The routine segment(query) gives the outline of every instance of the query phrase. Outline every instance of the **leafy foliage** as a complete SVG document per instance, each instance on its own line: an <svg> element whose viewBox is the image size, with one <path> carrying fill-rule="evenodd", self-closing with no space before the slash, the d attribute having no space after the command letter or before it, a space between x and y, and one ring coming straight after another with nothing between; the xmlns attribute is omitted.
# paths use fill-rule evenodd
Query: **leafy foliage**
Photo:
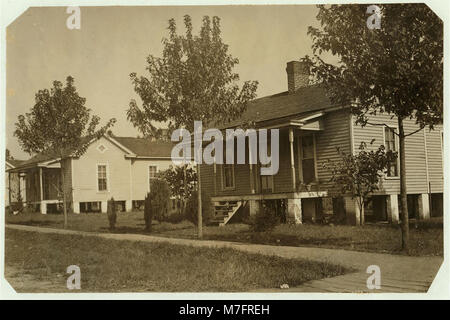
<svg viewBox="0 0 450 320"><path fill-rule="evenodd" d="M280 222L280 218L277 213L273 206L267 205L263 203L259 209L256 214L252 225L252 229L257 232L272 231Z"/></svg>
<svg viewBox="0 0 450 320"><path fill-rule="evenodd" d="M331 180L334 184L335 188L335 192L341 195L350 195L357 200L361 214L360 221L363 224L363 211L364 203L373 192L379 189L379 183L390 163L397 160L397 152L387 151L382 144L377 150L367 150L366 142L362 142L359 148L359 152L355 155L346 153L338 149L338 151L341 157L341 161L335 162L329 162L325 164L331 171L332 175Z"/></svg>
<svg viewBox="0 0 450 320"><path fill-rule="evenodd" d="M443 100L443 23L426 4L380 4L381 14L381 28L372 30L366 27L367 13L367 5L353 5L333 5L329 6L319 5L318 19L321 23L321 28L309 27L308 34L313 38L313 58L306 57L317 80L322 82L327 86L334 102L340 105L353 104L353 111L361 125L367 124L369 114L387 113L400 118L415 118L421 127L430 126L442 122ZM327 63L319 56L324 52L330 52L340 60L337 65Z"/></svg>
<svg viewBox="0 0 450 320"><path fill-rule="evenodd" d="M97 129L101 119L95 115L91 117L91 110L85 106L86 99L79 96L74 85L74 78L68 76L66 80L66 87L59 81L53 81L53 87L49 90L47 89L39 90L35 97L35 103L30 112L23 115L19 115L14 134L18 139L23 150L28 153L44 153L52 157L61 158L70 154L81 156L85 151L89 142L93 139L101 137L115 123L115 119L110 119L106 125Z"/></svg>
<svg viewBox="0 0 450 320"><path fill-rule="evenodd" d="M147 232L151 232L152 228L153 213L151 200L152 201L151 197L149 193L147 193L147 194L144 201L144 213L145 229Z"/></svg>
<svg viewBox="0 0 450 320"><path fill-rule="evenodd" d="M79 96L74 85L74 78L67 76L65 86L59 81L53 81L53 87L49 90L47 89L39 90L35 96L35 103L30 112L23 115L18 115L18 121L15 125L16 129L14 135L18 138L21 148L26 152L31 154L36 153L42 153L54 159L60 159L61 169L62 190L65 221L64 225L67 226L67 218L66 189L64 179L64 163L63 159L72 156L81 156L86 150L90 141L100 138L115 123L115 119L110 119L104 127L97 128L100 122L100 118L95 115L91 117L91 110L85 106L86 99Z"/></svg>
<svg viewBox="0 0 450 320"><path fill-rule="evenodd" d="M10 150L7 148L6 147L5 155L5 159L6 161L10 160L14 160L14 158L11 154Z"/></svg>
<svg viewBox="0 0 450 320"><path fill-rule="evenodd" d="M161 222L168 216L169 210L170 190L167 182L161 179L152 179L151 189L148 195L151 199L150 202L153 220L154 219Z"/></svg>
<svg viewBox="0 0 450 320"><path fill-rule="evenodd" d="M111 199L107 201L107 215L109 223L110 229L111 231L115 230L115 227L117 219L117 211L116 204L113 197Z"/></svg>
<svg viewBox="0 0 450 320"><path fill-rule="evenodd" d="M426 4L379 4L381 19L381 29L369 29L366 24L368 5L318 5L319 11L317 18L320 22L320 28L309 27L308 32L313 41L313 56L302 59L308 64L317 82L322 82L327 88L334 103L341 106L351 106L352 112L356 117L356 122L364 126L370 123L370 115L381 113L389 114L393 118L397 118L399 143L401 208L400 215L402 223L402 247L408 252L409 226L408 219L405 150L405 137L413 134L427 126L432 130L437 123L442 123L443 107L443 23ZM405 133L403 119L415 119L419 129ZM338 58L338 64L326 63L321 56L323 52L328 52Z"/></svg>
<svg viewBox="0 0 450 320"><path fill-rule="evenodd" d="M141 132L145 136L153 136L158 129L152 123L167 121L170 131L183 127L193 132L194 119L206 123L227 121L238 117L244 110L248 101L256 97L257 81L245 81L241 88L236 84L239 79L238 75L231 70L240 62L228 53L228 45L224 44L221 38L220 18L215 16L212 19L206 15L203 20L199 35L193 35L193 27L190 15L184 15L185 35L178 35L174 18L169 20L169 38L163 38L164 49L161 58L150 54L147 59L147 69L150 77L138 76L135 72L130 75L135 90L142 100L142 107L139 107L135 99L131 101L127 113L127 117Z"/></svg>
<svg viewBox="0 0 450 320"><path fill-rule="evenodd" d="M188 199L191 195L195 188L197 180L197 175L194 169L190 165L186 165L186 184L184 180L185 180L184 170L183 166L170 166L169 169L160 172L159 176L167 182L171 191L171 195L176 197L179 199Z"/></svg>
<svg viewBox="0 0 450 320"><path fill-rule="evenodd" d="M187 219L197 226L198 224L198 191L194 190L191 194L186 204L186 209L185 214ZM212 211L210 199L203 197L202 200L202 221L204 225L211 219Z"/></svg>

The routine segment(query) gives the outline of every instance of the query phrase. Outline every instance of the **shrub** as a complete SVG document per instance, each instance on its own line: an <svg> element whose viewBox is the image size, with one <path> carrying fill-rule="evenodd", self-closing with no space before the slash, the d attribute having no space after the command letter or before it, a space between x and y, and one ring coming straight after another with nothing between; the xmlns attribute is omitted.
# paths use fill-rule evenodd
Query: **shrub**
<svg viewBox="0 0 450 320"><path fill-rule="evenodd" d="M256 214L253 222L252 229L257 232L270 231L274 229L276 225L280 222L280 219L274 211L272 207L268 206L262 205L260 209Z"/></svg>
<svg viewBox="0 0 450 320"><path fill-rule="evenodd" d="M164 221L175 224L182 222L185 218L185 216L181 213L177 212L173 212L175 213L170 214Z"/></svg>
<svg viewBox="0 0 450 320"><path fill-rule="evenodd" d="M147 194L144 201L144 211L145 229L146 231L151 232L152 223L153 217L152 202L150 193L147 193Z"/></svg>
<svg viewBox="0 0 450 320"><path fill-rule="evenodd" d="M113 197L111 199L107 201L107 215L109 223L110 230L113 231L115 228L117 217L116 210L117 212L116 205Z"/></svg>
<svg viewBox="0 0 450 320"><path fill-rule="evenodd" d="M157 179L153 179L151 183L151 190L149 194L151 199L151 205L153 213L153 218L160 222L164 220L168 215L169 211L170 190L168 184L165 180Z"/></svg>
<svg viewBox="0 0 450 320"><path fill-rule="evenodd" d="M197 191L193 191L186 204L186 218L195 225L197 225L198 221L198 193ZM211 216L211 203L209 197L202 197L202 220L203 224L207 223Z"/></svg>

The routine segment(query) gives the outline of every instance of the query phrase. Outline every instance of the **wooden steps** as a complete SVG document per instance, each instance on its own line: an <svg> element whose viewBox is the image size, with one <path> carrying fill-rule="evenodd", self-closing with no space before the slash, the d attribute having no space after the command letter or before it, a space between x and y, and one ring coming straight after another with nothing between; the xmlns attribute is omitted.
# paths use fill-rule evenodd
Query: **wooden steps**
<svg viewBox="0 0 450 320"><path fill-rule="evenodd" d="M224 226L234 215L244 204L244 201L218 201L213 203L214 209L214 217L209 221L209 225L213 225Z"/></svg>

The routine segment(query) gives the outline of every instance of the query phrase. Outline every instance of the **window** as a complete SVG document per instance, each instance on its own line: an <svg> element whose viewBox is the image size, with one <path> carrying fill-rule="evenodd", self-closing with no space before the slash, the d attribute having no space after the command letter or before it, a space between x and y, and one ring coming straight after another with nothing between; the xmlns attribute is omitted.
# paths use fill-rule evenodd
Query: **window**
<svg viewBox="0 0 450 320"><path fill-rule="evenodd" d="M234 178L234 165L232 164L223 164L223 186L225 189L229 189L234 188L235 184Z"/></svg>
<svg viewBox="0 0 450 320"><path fill-rule="evenodd" d="M152 180L155 179L156 179L157 167L155 166L149 166L149 190L151 190Z"/></svg>
<svg viewBox="0 0 450 320"><path fill-rule="evenodd" d="M315 181L316 179L315 156L315 152L314 148L315 148L314 135L301 136L301 157L302 175L302 179L303 183L307 184Z"/></svg>
<svg viewBox="0 0 450 320"><path fill-rule="evenodd" d="M395 130L385 126L384 131L385 145L386 151L398 152L397 151L397 141L396 137ZM394 160L388 165L387 172L387 176L390 177L397 177L398 175L398 160Z"/></svg>
<svg viewBox="0 0 450 320"><path fill-rule="evenodd" d="M98 191L107 191L107 166L105 165L98 165L97 168L98 186Z"/></svg>

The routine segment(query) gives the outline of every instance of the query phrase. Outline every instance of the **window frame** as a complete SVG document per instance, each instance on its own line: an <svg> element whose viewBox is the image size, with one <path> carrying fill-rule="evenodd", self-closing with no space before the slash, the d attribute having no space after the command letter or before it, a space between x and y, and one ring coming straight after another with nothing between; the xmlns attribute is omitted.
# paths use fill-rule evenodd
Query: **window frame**
<svg viewBox="0 0 450 320"><path fill-rule="evenodd" d="M235 190L236 186L235 171L235 165L233 164L227 164L225 163L221 165L221 174L222 186L222 190ZM225 166L231 166L233 181L233 185L231 186L226 186L225 171Z"/></svg>
<svg viewBox="0 0 450 320"><path fill-rule="evenodd" d="M109 164L107 163L97 163L96 166L96 178L97 192L100 193L106 193L110 191L109 178ZM99 168L100 166L104 166L105 168L106 190L100 190L99 177Z"/></svg>
<svg viewBox="0 0 450 320"><path fill-rule="evenodd" d="M388 126L384 125L383 127L382 125L383 139L383 146L386 148L385 151L388 151L386 147L386 128L389 129L394 129L394 137L394 141L396 148L397 155L398 155L396 160L397 164L397 175L395 176L388 176L387 172L384 173L384 178L387 180L396 180L400 179L400 159L399 144L398 129L398 125L392 125Z"/></svg>
<svg viewBox="0 0 450 320"><path fill-rule="evenodd" d="M148 172L147 176L147 180L148 192L152 191L151 190L151 183L150 172L150 168L153 167L155 168L155 177L152 179L157 179L156 176L156 175L158 172L158 166L156 165L148 165L147 168Z"/></svg>
<svg viewBox="0 0 450 320"><path fill-rule="evenodd" d="M297 147L298 155L299 181L304 184L303 171L303 151L302 142L303 136L312 136L313 140L313 146L314 168L314 180L307 184L317 184L318 182L318 175L317 160L316 139L316 134L314 133L310 133L312 134L300 135L298 136Z"/></svg>

